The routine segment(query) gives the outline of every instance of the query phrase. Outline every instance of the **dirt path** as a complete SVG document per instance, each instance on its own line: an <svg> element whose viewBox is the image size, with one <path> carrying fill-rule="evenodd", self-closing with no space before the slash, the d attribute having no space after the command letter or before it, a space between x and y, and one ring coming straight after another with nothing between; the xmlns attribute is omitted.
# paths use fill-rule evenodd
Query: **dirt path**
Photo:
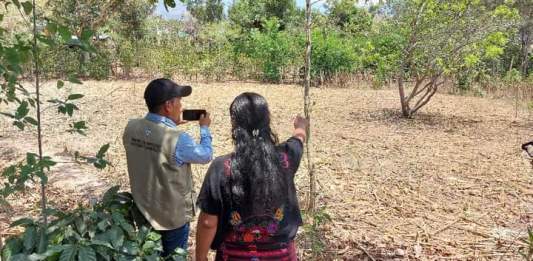
<svg viewBox="0 0 533 261"><path fill-rule="evenodd" d="M519 110L516 118L513 103L485 98L453 96L440 94L411 121L399 117L396 90L318 89L313 89L312 155L319 181L319 204L333 219L325 224L325 259L353 260L365 257L364 250L378 260L409 259L431 260L441 258L456 260L514 260L518 259L519 239L525 235L527 225L533 225L533 170L518 148L521 143L533 139L533 115L525 110ZM102 144L111 143L109 156L113 166L103 171L97 171L90 167L67 164L60 168L55 182L62 188L73 185L70 189L62 190L51 187L50 195L55 204L69 206L96 194L109 184L122 184L127 190L127 179L124 154L121 144L122 129L128 118L144 116L145 110L142 95L146 82L89 82L82 86L74 86L75 90L87 95L80 107L90 127L87 137L64 135L64 119L53 120L55 112L48 110L45 114L45 150L54 153L79 151L87 155L94 154ZM193 96L184 100L188 108L206 108L212 112L215 155L222 155L232 150L228 107L235 96L244 91L253 91L263 94L270 103L274 127L282 140L289 137L292 116L302 111L302 89L296 86L266 85L247 83L228 83L224 84L194 84ZM0 130L1 160L10 161L11 150L23 151L20 141L29 140L28 134L16 132L9 124L3 122ZM0 230L5 229L7 221L14 216L36 213L36 195L16 197L25 200L18 203L12 213L0 212ZM305 200L308 183L306 165L302 164L296 179L301 201ZM193 166L197 190L208 166ZM183 127L196 135L198 127L191 124Z"/></svg>

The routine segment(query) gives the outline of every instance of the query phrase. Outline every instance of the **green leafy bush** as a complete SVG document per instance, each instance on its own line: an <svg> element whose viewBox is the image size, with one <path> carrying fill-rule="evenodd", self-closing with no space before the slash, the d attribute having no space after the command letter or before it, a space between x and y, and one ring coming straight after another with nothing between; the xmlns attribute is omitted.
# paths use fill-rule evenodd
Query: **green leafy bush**
<svg viewBox="0 0 533 261"><path fill-rule="evenodd" d="M327 32L324 29L314 30L312 37L313 37L312 54L311 58L312 62L311 73L312 78L316 78L322 76L326 81L332 78L335 74L343 72L353 72L357 65L356 55L348 39L343 39L338 33L332 32Z"/></svg>
<svg viewBox="0 0 533 261"><path fill-rule="evenodd" d="M118 193L119 186L107 190L102 200L90 208L79 207L71 212L64 212L48 209L48 214L56 218L46 226L39 222L26 218L14 222L11 226L23 226L26 230L20 235L9 238L1 252L2 260L132 260L158 260L162 249L160 241L161 236L150 228L135 205L130 193ZM186 252L182 249L177 249L172 257L178 260L186 260Z"/></svg>
<svg viewBox="0 0 533 261"><path fill-rule="evenodd" d="M256 29L252 30L246 51L247 51L250 57L253 58L260 67L262 72L262 80L268 82L281 82L283 69L296 60L296 56L301 53L296 45L297 43L296 39L284 31L280 31L280 25L278 20L274 18L267 20L264 24L263 32Z"/></svg>

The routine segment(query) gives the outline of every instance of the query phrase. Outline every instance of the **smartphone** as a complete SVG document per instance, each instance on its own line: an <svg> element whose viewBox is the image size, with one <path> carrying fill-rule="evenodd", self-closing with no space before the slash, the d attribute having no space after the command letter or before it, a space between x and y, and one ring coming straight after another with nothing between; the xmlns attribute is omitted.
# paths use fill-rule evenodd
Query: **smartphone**
<svg viewBox="0 0 533 261"><path fill-rule="evenodd" d="M199 120L201 115L206 115L206 110L200 109L193 109L191 110L183 110L183 115L182 119L186 121L195 121Z"/></svg>

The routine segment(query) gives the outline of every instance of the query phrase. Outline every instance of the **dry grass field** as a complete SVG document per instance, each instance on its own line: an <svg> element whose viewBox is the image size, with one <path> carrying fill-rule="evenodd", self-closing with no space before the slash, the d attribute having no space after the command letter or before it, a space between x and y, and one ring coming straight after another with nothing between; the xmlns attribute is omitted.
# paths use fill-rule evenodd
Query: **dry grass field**
<svg viewBox="0 0 533 261"><path fill-rule="evenodd" d="M413 119L402 119L398 113L399 103L396 90L364 90L352 88L315 88L311 90L313 102L312 119L311 155L318 181L318 205L332 217L320 227L325 247L314 259L325 260L520 260L519 250L524 244L519 240L527 235L527 225L533 225L533 170L519 145L533 138L533 114L523 107L516 109L512 101L440 94ZM82 85L68 85L74 92L86 94L79 104L81 111L75 118L86 120L90 128L86 137L64 133L68 126L68 118L58 117L54 108L44 108L44 152L61 162L50 173L49 198L51 205L64 209L84 204L112 185L121 184L123 189L129 189L121 137L127 119L145 115L145 107L142 95L147 82L120 81L106 82L89 81ZM270 104L274 128L282 141L291 134L292 116L303 111L303 90L299 86L233 82L206 84L193 84L193 95L183 100L187 108L205 108L212 113L215 155L221 155L232 151L228 107L235 96L244 91L253 91L264 95ZM21 159L26 151L36 151L36 130L17 131L4 117L0 123L0 168ZM9 223L22 216L38 216L38 188L29 184L28 192L12 198L13 208L0 210L0 237L5 237L18 232L16 228L8 228ZM101 172L90 166L73 163L71 155L77 150L84 155L94 154L105 143L111 143L109 156L112 166ZM296 177L300 199L304 206L309 186L305 158ZM302 228L298 238L302 259L309 260L312 246ZM201 184L207 165L197 165L193 167L196 191ZM45 89L46 100L59 94L51 82ZM181 127L197 136L198 126L192 122ZM304 222L312 222L308 216Z"/></svg>

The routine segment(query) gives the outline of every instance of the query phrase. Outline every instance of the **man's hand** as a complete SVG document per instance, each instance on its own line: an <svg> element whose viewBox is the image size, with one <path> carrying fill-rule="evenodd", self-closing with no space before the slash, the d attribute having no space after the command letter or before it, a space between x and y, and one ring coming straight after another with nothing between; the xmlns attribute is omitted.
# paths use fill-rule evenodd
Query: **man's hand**
<svg viewBox="0 0 533 261"><path fill-rule="evenodd" d="M210 115L208 112L204 115L201 115L199 120L199 124L201 127L206 126L204 127L209 127L211 123Z"/></svg>

